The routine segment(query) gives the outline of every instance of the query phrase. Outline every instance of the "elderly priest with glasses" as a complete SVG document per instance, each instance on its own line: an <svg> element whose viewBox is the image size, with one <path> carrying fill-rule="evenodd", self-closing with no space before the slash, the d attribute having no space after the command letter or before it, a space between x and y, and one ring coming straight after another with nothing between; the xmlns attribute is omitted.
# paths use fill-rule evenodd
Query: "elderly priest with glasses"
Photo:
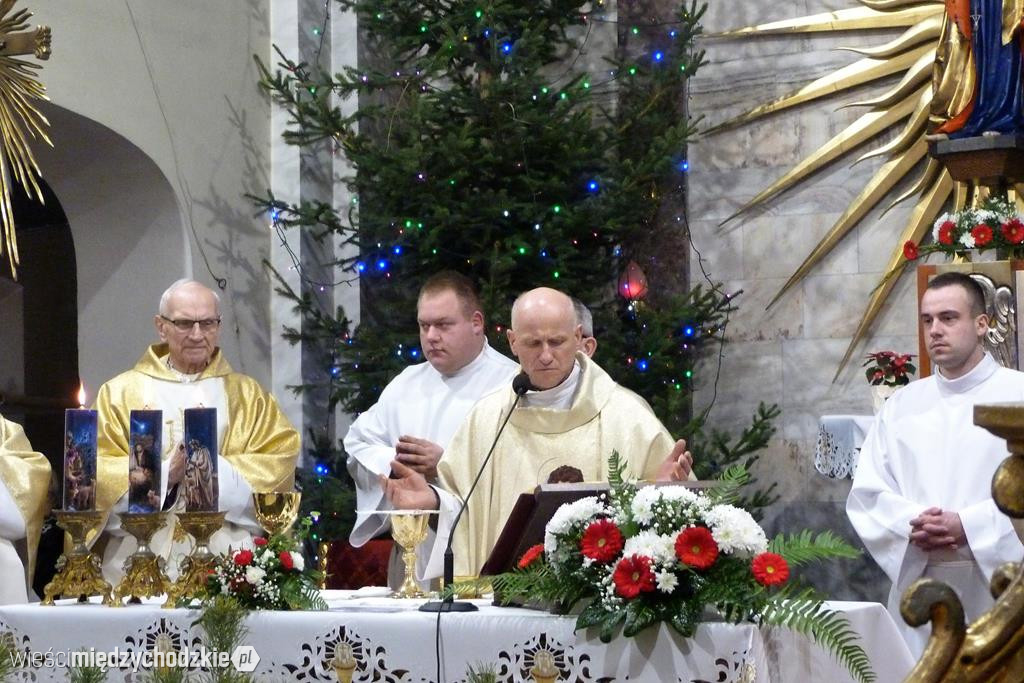
<svg viewBox="0 0 1024 683"><path fill-rule="evenodd" d="M120 580L125 559L135 550L135 540L122 529L117 513L128 512L130 410L162 410L161 498L163 509L177 512L185 509L184 409L199 407L216 408L218 460L219 509L227 512L224 527L211 538L211 551L220 553L260 532L251 501L251 492L291 490L300 442L299 435L281 411L275 399L252 378L233 371L218 346L220 327L219 296L212 290L193 280L178 280L163 293L154 325L161 343L151 345L134 367L101 386L96 403L99 412L97 509L114 511L106 520L105 533L94 548L103 555L103 574L108 581ZM188 552L187 537L177 528L173 518L154 536L151 548L168 561L168 572L173 578L178 560Z"/></svg>

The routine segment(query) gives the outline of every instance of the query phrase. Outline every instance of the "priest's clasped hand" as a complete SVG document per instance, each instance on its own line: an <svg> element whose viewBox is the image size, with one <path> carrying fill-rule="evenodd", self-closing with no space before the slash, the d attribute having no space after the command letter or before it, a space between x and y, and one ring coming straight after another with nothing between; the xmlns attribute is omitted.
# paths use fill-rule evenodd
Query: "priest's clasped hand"
<svg viewBox="0 0 1024 683"><path fill-rule="evenodd" d="M396 446L396 459L427 478L433 480L437 478L437 466L443 454L443 447L429 440L408 435L401 435Z"/></svg>
<svg viewBox="0 0 1024 683"><path fill-rule="evenodd" d="M391 462L392 472L392 479L380 474L378 478L385 496L395 509L404 510L434 510L439 508L439 498L422 474L396 460Z"/></svg>
<svg viewBox="0 0 1024 683"><path fill-rule="evenodd" d="M668 456L659 468L656 477L656 481L683 481L688 480L693 465L693 456L686 448L687 442L683 439L679 439L675 444Z"/></svg>
<svg viewBox="0 0 1024 683"><path fill-rule="evenodd" d="M955 549L968 543L958 513L951 511L944 511L936 507L930 507L921 512L918 516L910 521L911 528L910 539L911 543L923 550L927 551L945 548Z"/></svg>

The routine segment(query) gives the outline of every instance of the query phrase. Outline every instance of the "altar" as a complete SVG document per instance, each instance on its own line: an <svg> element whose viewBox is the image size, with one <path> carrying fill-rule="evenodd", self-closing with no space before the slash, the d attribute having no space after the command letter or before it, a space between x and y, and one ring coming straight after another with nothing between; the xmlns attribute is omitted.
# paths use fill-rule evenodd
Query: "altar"
<svg viewBox="0 0 1024 683"><path fill-rule="evenodd" d="M571 681L648 681L774 683L822 680L838 683L852 680L846 670L828 654L803 637L783 629L710 622L700 626L694 638L685 640L663 625L634 639L618 638L606 645L600 642L595 631L573 632L575 619L522 608L499 608L478 600L480 612L442 614L440 620L441 681L464 681L469 667L491 666L500 681L566 680ZM418 612L416 600L399 601L350 591L326 591L329 612L255 612L247 618L246 647L240 661L257 681L337 681L334 665L350 661L351 681L436 682L435 635L438 615ZM66 681L70 653L93 651L111 662L114 652L130 666L108 669L107 681L142 681L146 673L131 671L132 656L167 647L196 656L203 648L201 627L194 625L198 611L161 608L155 603L119 608L70 604L44 608L36 604L0 607L0 632L9 632L19 652L31 656L38 667L19 671L10 680ZM887 611L876 603L832 602L829 607L847 614L882 683L902 681L914 663ZM553 663L558 676L550 680L538 674L538 663Z"/></svg>

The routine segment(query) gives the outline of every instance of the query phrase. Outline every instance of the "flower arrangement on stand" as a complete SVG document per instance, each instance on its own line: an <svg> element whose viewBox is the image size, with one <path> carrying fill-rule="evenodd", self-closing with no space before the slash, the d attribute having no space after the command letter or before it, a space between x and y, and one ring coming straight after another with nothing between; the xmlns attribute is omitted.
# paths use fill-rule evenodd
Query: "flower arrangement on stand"
<svg viewBox="0 0 1024 683"><path fill-rule="evenodd" d="M932 241L928 244L919 244L908 240L903 247L904 256L909 262L931 253L938 252L969 259L971 250L998 249L1011 254L1013 258L1024 258L1024 218L1005 197L988 197L979 207L966 208L956 212L943 214L935 222L931 233Z"/></svg>
<svg viewBox="0 0 1024 683"><path fill-rule="evenodd" d="M515 571L492 578L495 594L503 603L541 601L567 610L584 601L575 629L598 627L601 640L608 643L620 627L627 638L663 621L684 637L693 636L707 609L715 609L729 622L753 621L760 624L785 626L808 635L833 653L860 682L875 679L870 664L845 616L826 608L814 589L800 586L789 575L792 567L830 557L856 558L860 552L826 530L814 537L807 531L790 536L780 535L770 542L750 513L731 504L738 496L738 488L750 477L740 466L727 471L720 486L705 494L682 486L638 486L623 479L624 468L615 452L609 462L610 492L561 506L546 526L544 543L530 548L521 558Z"/></svg>
<svg viewBox="0 0 1024 683"><path fill-rule="evenodd" d="M294 535L288 532L253 539L252 546L229 551L219 562L208 578L207 591L211 599L219 595L229 596L245 609L302 610L323 610L327 607L318 590L319 576L317 571L306 571L301 540L310 528L311 520L307 517L300 522L300 527Z"/></svg>

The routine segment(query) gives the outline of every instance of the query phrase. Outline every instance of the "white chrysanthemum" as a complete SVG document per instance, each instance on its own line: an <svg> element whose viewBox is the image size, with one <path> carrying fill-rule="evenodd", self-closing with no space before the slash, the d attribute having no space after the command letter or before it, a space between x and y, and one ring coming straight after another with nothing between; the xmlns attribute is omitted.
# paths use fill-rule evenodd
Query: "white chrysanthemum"
<svg viewBox="0 0 1024 683"><path fill-rule="evenodd" d="M750 556L763 552L767 549L767 539L762 529L748 512L739 508L729 505L716 505L705 513L704 519L711 530L713 538L722 552Z"/></svg>
<svg viewBox="0 0 1024 683"><path fill-rule="evenodd" d="M661 592L666 593L670 593L678 586L678 577L672 571L661 571L655 573L657 585L657 589Z"/></svg>
<svg viewBox="0 0 1024 683"><path fill-rule="evenodd" d="M266 571L261 568L256 566L251 566L246 569L245 576L247 582L255 586L258 586L266 575Z"/></svg>
<svg viewBox="0 0 1024 683"><path fill-rule="evenodd" d="M991 220L997 220L999 217L996 212L985 209L980 209L975 212L975 218L977 223L987 222Z"/></svg>
<svg viewBox="0 0 1024 683"><path fill-rule="evenodd" d="M631 511L633 520L640 524L649 525L653 519L653 504L662 498L658 487L650 486L638 489L631 503Z"/></svg>
<svg viewBox="0 0 1024 683"><path fill-rule="evenodd" d="M305 567L304 562L304 558L302 554L297 552L292 552L291 555L294 567L298 571L303 571Z"/></svg>
<svg viewBox="0 0 1024 683"><path fill-rule="evenodd" d="M626 539L622 553L623 558L636 554L646 556L656 563L664 565L675 562L674 535L660 535L653 531L640 531L634 536Z"/></svg>
<svg viewBox="0 0 1024 683"><path fill-rule="evenodd" d="M605 505L595 497L587 497L561 506L556 511L545 527L545 538L544 545L546 553L554 553L557 549L557 535L567 533L573 525L590 519L606 511Z"/></svg>
<svg viewBox="0 0 1024 683"><path fill-rule="evenodd" d="M959 240L966 248L971 249L975 247L975 239L970 231L965 231L961 236Z"/></svg>

